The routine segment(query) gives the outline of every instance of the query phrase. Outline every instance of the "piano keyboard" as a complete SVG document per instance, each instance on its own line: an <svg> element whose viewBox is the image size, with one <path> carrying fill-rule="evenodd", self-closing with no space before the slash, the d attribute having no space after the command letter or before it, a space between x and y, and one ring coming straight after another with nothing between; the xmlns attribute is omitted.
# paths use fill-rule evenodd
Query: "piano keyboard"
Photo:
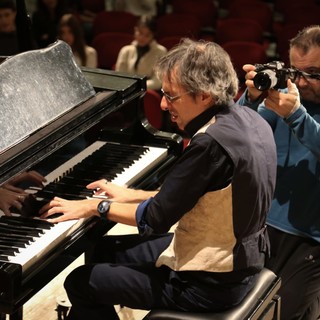
<svg viewBox="0 0 320 320"><path fill-rule="evenodd" d="M37 193L35 189L28 190L40 201L48 200L57 195L69 199L81 199L92 196L91 191L86 190L85 186L90 182L95 180L104 178L120 185L130 185L136 181L148 171L167 156L167 149L163 148L135 146L128 146L121 144L97 141L71 159L66 162L46 176L47 182L45 187ZM54 225L42 220L18 217L12 217L0 216L0 261L21 264L23 272L27 270L38 260L46 254L74 232L84 221L83 219L66 221Z"/></svg>
<svg viewBox="0 0 320 320"><path fill-rule="evenodd" d="M147 172L164 159L167 155L167 148L136 146L99 141L96 142L56 169L46 176L47 184L44 189L36 193L39 200L46 199L50 199L54 196L58 196L69 199L82 199L92 196L92 192L84 187L90 182L101 179L106 179L117 184L125 186L129 186L140 178Z"/></svg>

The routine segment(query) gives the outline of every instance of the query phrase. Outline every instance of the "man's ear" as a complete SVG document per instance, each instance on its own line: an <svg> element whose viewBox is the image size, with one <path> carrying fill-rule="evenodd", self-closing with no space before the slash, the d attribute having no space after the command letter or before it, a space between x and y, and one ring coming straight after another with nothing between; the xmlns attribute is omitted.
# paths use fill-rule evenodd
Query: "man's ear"
<svg viewBox="0 0 320 320"><path fill-rule="evenodd" d="M202 93L201 96L201 101L204 106L214 105L213 104L214 100L210 94L206 93Z"/></svg>

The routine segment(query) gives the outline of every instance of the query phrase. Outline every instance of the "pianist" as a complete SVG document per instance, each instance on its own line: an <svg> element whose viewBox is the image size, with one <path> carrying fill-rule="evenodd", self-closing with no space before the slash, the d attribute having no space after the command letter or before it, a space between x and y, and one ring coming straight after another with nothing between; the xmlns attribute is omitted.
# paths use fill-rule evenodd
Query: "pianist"
<svg viewBox="0 0 320 320"><path fill-rule="evenodd" d="M263 267L269 246L265 225L265 221L274 191L276 168L276 152L272 133L269 126L258 114L246 107L240 107L232 102L238 91L237 75L227 54L218 44L210 42L198 42L186 39L157 62L156 71L163 85L162 109L168 111L173 122L190 134L191 140L180 158L167 176L159 192L127 189L101 179L90 184L88 188L105 192L109 197L109 201L94 199L71 201L56 197L40 210L43 219L54 213L63 213L60 217L50 220L54 222L95 215L117 222L136 226L140 234L119 236L105 236L95 248L89 263L73 270L64 283L72 306L67 319L119 319L112 305L118 304L132 308L149 310L155 308L205 312L224 310L239 304L255 283L256 276ZM168 232L174 226L173 233Z"/></svg>

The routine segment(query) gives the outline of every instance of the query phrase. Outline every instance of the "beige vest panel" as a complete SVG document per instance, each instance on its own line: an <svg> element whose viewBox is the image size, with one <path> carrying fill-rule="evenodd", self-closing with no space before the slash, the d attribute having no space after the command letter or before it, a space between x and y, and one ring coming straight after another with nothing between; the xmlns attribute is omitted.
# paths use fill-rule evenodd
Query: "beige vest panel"
<svg viewBox="0 0 320 320"><path fill-rule="evenodd" d="M236 239L234 233L232 207L232 188L230 184L228 187L221 190L206 193L198 202L191 211L185 214L178 223L174 233L173 239L169 246L159 257L156 263L157 266L166 265L176 271L192 271L229 272L233 270L233 249L236 243Z"/></svg>

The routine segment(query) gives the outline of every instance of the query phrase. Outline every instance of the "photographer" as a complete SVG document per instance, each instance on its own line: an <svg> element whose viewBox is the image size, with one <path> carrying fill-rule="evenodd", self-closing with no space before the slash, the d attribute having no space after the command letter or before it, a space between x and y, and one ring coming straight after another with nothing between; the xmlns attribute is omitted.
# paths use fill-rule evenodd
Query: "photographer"
<svg viewBox="0 0 320 320"><path fill-rule="evenodd" d="M271 244L271 257L267 263L268 267L282 277L282 285L278 294L282 297L281 319L308 319L313 320L318 319L320 312L320 203L319 199L320 193L320 86L320 26L310 26L301 31L290 42L289 55L291 66L295 71L294 78L286 80L288 88L281 90L274 88L264 91L258 90L253 80L257 73L254 65L245 65L247 90L239 100L240 105L248 105L256 109L272 128L277 147L278 169L276 187L274 198L267 220L268 228Z"/></svg>

